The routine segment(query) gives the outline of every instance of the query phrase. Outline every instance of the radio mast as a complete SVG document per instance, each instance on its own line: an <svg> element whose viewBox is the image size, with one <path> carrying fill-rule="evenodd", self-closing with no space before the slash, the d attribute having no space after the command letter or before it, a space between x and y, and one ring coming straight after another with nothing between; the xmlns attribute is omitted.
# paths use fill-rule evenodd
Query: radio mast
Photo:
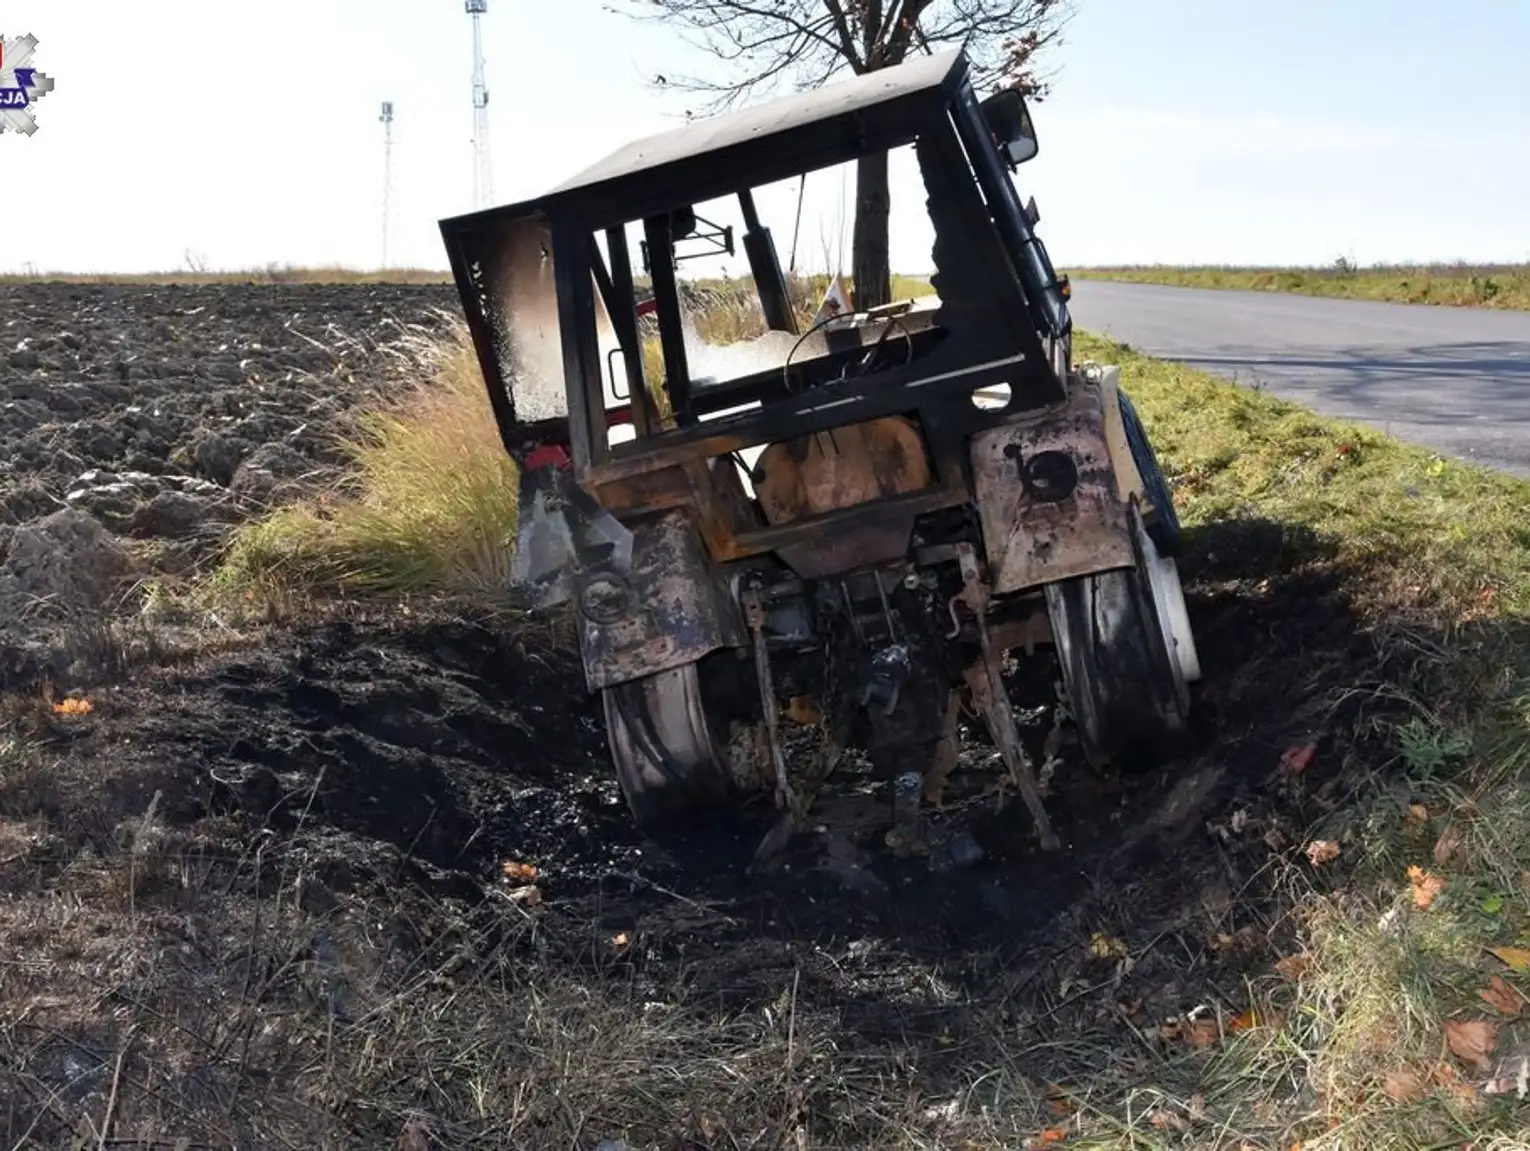
<svg viewBox="0 0 1530 1151"><path fill-rule="evenodd" d="M382 102L379 120L384 125L384 154L383 177L381 268L386 269L388 265L392 171L392 128L394 117L394 106L392 102Z"/></svg>
<svg viewBox="0 0 1530 1151"><path fill-rule="evenodd" d="M489 95L486 82L481 20L487 9L487 0L466 0L465 9L472 19L473 39L473 70L472 87L474 114L473 129L474 172L473 177L473 207L478 209L489 206L493 199L488 114Z"/></svg>

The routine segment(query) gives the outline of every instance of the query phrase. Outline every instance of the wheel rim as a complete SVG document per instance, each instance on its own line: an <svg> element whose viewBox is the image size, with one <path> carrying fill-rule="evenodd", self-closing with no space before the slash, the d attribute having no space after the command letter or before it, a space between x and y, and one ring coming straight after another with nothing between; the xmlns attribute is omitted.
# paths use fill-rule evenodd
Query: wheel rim
<svg viewBox="0 0 1530 1151"><path fill-rule="evenodd" d="M1201 674L1199 661L1176 561L1160 553L1156 545L1144 529L1138 533L1144 561L1143 569L1155 603L1157 622L1166 647L1177 670L1182 700L1188 704L1185 685L1199 681Z"/></svg>

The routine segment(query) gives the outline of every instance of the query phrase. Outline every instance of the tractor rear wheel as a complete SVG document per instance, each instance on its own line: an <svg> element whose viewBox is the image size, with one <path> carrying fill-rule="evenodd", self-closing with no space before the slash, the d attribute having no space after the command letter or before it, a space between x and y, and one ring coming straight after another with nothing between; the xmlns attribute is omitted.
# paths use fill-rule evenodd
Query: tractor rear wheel
<svg viewBox="0 0 1530 1151"><path fill-rule="evenodd" d="M1046 599L1065 687L1085 754L1091 764L1101 768L1135 749L1161 752L1185 729L1190 705L1188 683L1199 674L1174 562L1160 555L1147 530L1135 499L1129 510L1136 562L1134 567L1100 572L1046 586Z"/></svg>

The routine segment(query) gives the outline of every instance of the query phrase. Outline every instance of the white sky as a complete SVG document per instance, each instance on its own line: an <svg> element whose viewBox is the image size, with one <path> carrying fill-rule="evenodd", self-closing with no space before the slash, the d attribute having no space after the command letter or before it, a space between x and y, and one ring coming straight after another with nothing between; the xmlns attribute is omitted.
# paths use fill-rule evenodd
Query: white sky
<svg viewBox="0 0 1530 1151"><path fill-rule="evenodd" d="M1111 262L1328 263L1341 253L1355 260L1530 260L1529 0L1290 0L1078 0L1078 14L1055 57L1055 94L1036 109L1042 154L1016 177L1023 195L1038 196L1044 237L1060 266ZM470 25L459 0L0 0L0 34L38 36L37 66L58 84L38 105L39 133L0 136L8 209L0 221L0 270L137 271L183 267L189 251L219 269L279 263L375 266L381 257L382 99L397 104L391 263L444 268L436 221L471 207ZM492 0L485 24L497 201L533 195L629 139L671 126L688 99L651 91L643 73L706 67L662 30L632 23L597 0ZM801 262L818 266L837 229L838 180L811 183ZM894 268L911 272L928 269L928 234L895 216ZM765 206L782 249L789 246L791 195ZM920 191L905 168L893 197L921 216Z"/></svg>

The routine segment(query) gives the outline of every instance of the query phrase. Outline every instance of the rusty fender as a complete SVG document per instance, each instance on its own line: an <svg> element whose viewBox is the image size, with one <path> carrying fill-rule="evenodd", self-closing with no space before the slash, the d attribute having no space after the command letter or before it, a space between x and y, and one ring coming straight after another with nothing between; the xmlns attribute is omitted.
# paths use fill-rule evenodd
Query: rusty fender
<svg viewBox="0 0 1530 1151"><path fill-rule="evenodd" d="M630 569L624 572L609 566L597 566L578 573L574 600L587 685L593 691L689 664L722 646L743 646L747 641L740 610L728 586L708 562L700 536L690 516L678 509L628 522L633 539Z"/></svg>
<svg viewBox="0 0 1530 1151"><path fill-rule="evenodd" d="M1102 389L1072 377L1068 402L1042 415L1026 417L981 432L970 442L974 490L994 592L1000 595L1098 571L1131 566L1134 560L1126 510L1107 438Z"/></svg>

